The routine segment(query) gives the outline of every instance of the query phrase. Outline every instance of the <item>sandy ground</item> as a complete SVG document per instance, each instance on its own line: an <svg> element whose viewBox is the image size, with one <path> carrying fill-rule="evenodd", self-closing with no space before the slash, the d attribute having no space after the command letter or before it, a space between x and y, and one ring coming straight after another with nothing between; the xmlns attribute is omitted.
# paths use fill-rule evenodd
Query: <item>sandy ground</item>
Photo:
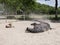
<svg viewBox="0 0 60 45"><path fill-rule="evenodd" d="M27 26L28 28L32 22L33 23L32 21L23 21L9 20L0 20L0 45L60 45L60 23L53 23L49 22L51 26L53 29L42 33L26 33L25 31ZM5 26L8 22L13 23L11 24L15 27L11 28L5 28Z"/></svg>

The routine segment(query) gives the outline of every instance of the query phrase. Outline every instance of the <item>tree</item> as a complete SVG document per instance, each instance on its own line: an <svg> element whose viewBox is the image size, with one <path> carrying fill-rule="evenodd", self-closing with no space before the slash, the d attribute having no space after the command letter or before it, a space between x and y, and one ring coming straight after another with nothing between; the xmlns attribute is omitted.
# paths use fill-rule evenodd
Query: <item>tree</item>
<svg viewBox="0 0 60 45"><path fill-rule="evenodd" d="M58 0L55 0L55 19L59 18L58 17L57 12L58 3ZM48 1L50 0L46 0L44 1Z"/></svg>
<svg viewBox="0 0 60 45"><path fill-rule="evenodd" d="M55 0L55 18L57 19L58 18L57 11L58 4L58 0Z"/></svg>
<svg viewBox="0 0 60 45"><path fill-rule="evenodd" d="M36 0L0 0L0 3L4 3L4 6L5 4L7 11L9 8L10 12L13 11L16 15L16 11L21 10L23 10L25 12L31 11L29 10L32 9L34 5L35 1ZM7 7L8 7L8 8L7 9Z"/></svg>

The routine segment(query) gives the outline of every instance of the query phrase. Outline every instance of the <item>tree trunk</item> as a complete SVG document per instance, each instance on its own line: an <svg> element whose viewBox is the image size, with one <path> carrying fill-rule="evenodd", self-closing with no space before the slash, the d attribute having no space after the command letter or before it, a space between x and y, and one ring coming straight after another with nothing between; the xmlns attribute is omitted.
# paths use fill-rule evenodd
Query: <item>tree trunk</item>
<svg viewBox="0 0 60 45"><path fill-rule="evenodd" d="M58 0L55 0L55 19L59 18L58 17L57 12L58 3Z"/></svg>

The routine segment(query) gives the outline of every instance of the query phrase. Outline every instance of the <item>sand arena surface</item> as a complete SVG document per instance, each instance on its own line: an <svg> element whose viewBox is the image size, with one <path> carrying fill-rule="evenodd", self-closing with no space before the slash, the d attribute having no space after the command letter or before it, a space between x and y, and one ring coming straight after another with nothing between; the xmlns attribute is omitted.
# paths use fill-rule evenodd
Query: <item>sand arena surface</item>
<svg viewBox="0 0 60 45"><path fill-rule="evenodd" d="M25 32L26 28L27 27L31 27L30 24L34 22L30 21L21 21L11 20L7 20L7 23L6 20L0 20L0 45L60 45L60 23L53 23L49 22L49 23L53 29L42 33L27 33ZM8 24L8 21L10 24L11 22L14 27L12 28L5 28L5 25Z"/></svg>

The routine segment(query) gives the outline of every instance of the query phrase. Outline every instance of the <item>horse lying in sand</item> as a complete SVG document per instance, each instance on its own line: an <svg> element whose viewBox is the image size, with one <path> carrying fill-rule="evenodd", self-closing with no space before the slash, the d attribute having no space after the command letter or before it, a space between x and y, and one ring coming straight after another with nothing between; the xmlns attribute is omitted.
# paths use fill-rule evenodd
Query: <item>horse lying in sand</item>
<svg viewBox="0 0 60 45"><path fill-rule="evenodd" d="M28 27L27 27L26 31L33 33L37 33L47 31L50 29L50 30L53 29L49 26L51 25L45 22L40 21L40 24L34 23L30 24L34 26L33 29Z"/></svg>

